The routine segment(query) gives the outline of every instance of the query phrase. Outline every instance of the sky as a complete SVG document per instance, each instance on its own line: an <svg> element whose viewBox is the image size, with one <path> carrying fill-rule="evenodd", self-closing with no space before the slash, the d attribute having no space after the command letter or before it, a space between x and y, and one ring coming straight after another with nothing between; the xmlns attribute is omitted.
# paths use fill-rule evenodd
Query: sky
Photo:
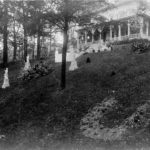
<svg viewBox="0 0 150 150"><path fill-rule="evenodd" d="M109 2L114 3L117 1L119 2L123 1L127 1L125 0L108 0ZM146 0L144 1L150 2L150 0ZM135 1L137 0L133 0Z"/></svg>

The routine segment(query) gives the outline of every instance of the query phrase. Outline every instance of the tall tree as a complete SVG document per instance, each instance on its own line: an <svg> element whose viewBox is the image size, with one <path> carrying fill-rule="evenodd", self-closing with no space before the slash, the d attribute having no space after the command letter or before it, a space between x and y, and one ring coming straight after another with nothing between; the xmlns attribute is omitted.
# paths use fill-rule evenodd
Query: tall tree
<svg viewBox="0 0 150 150"><path fill-rule="evenodd" d="M30 35L35 35L36 33L37 37L37 59L40 59L41 51L41 36L43 36L44 32L44 28L43 30L45 23L43 17L43 13L45 8L45 4L46 5L44 1L42 0L38 1L34 0L33 1L29 1L28 6L29 6L29 10L31 17L30 23L28 27L30 32Z"/></svg>
<svg viewBox="0 0 150 150"><path fill-rule="evenodd" d="M0 33L4 34L3 35L3 66L6 67L8 62L8 45L11 44L14 46L14 57L16 60L16 55L17 43L16 39L17 37L17 33L20 33L18 32L20 31L16 32L16 28L18 25L18 24L15 17L14 16L15 12L14 14L15 6L16 6L15 3L17 1L13 1L9 0L10 1L5 0L2 2L0 2L0 15L1 13L0 18ZM12 41L13 40L15 41Z"/></svg>
<svg viewBox="0 0 150 150"><path fill-rule="evenodd" d="M68 38L69 21L68 13L68 9L69 3L68 5L68 0L65 0L64 3L65 3L64 6L64 22L63 37L64 41L63 42L62 57L62 61L61 76L62 81L61 79L61 86L63 90L66 86L66 54L67 50Z"/></svg>
<svg viewBox="0 0 150 150"><path fill-rule="evenodd" d="M17 20L18 22L22 24L23 29L23 33L24 37L23 39L24 43L23 41L24 47L24 60L26 61L27 54L28 38L28 28L30 16L29 9L29 1L19 0L21 1L14 1L16 2L16 6L15 7L17 15L18 15Z"/></svg>
<svg viewBox="0 0 150 150"><path fill-rule="evenodd" d="M96 6L96 8L104 7L106 4L105 0L98 0L94 1L90 0L54 0L56 1L52 0L50 2L50 11L46 16L50 22L52 22L54 25L59 27L63 33L63 37L64 41L63 42L62 54L62 58L61 77L61 89L64 89L66 86L66 56L68 41L68 32L70 25L70 23L77 23L84 19L85 17L89 19L90 21L91 17L93 17L98 14L99 11L94 11Z"/></svg>
<svg viewBox="0 0 150 150"><path fill-rule="evenodd" d="M16 61L17 57L17 53L18 43L20 42L18 42L20 38L20 34L21 24L17 21L18 17L16 7L17 3L16 5L16 1L9 1L10 5L10 16L11 14L10 23L9 27L10 25L9 31L10 29L9 40L10 40L14 50L13 53L13 61Z"/></svg>
<svg viewBox="0 0 150 150"><path fill-rule="evenodd" d="M7 44L8 36L8 4L6 0L4 0L4 15L3 24L4 22L3 31L3 67L7 67L8 63L8 48Z"/></svg>

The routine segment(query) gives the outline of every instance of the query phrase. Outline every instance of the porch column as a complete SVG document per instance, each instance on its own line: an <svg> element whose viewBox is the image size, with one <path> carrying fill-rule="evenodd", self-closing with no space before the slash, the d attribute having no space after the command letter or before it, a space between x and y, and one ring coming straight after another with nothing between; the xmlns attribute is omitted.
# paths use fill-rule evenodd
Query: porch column
<svg viewBox="0 0 150 150"><path fill-rule="evenodd" d="M85 31L85 44L87 44L87 31Z"/></svg>
<svg viewBox="0 0 150 150"><path fill-rule="evenodd" d="M99 35L99 41L101 44L101 37L102 39L101 34L102 30L99 28L98 30L100 34Z"/></svg>
<svg viewBox="0 0 150 150"><path fill-rule="evenodd" d="M112 25L110 25L110 40L112 40Z"/></svg>
<svg viewBox="0 0 150 150"><path fill-rule="evenodd" d="M77 30L77 50L81 49L80 48L80 43L79 36L79 32Z"/></svg>
<svg viewBox="0 0 150 150"><path fill-rule="evenodd" d="M145 19L141 18L140 23L140 36L143 37L143 28L144 20Z"/></svg>
<svg viewBox="0 0 150 150"><path fill-rule="evenodd" d="M95 29L93 29L91 30L92 36L92 43L94 43L94 37Z"/></svg>
<svg viewBox="0 0 150 150"><path fill-rule="evenodd" d="M117 39L116 30L114 30L114 39L116 42Z"/></svg>
<svg viewBox="0 0 150 150"><path fill-rule="evenodd" d="M130 37L130 21L128 19L128 37Z"/></svg>
<svg viewBox="0 0 150 150"><path fill-rule="evenodd" d="M149 21L147 21L146 24L146 35L149 36Z"/></svg>
<svg viewBox="0 0 150 150"><path fill-rule="evenodd" d="M118 27L119 32L118 33L118 39L121 40L121 24L119 24Z"/></svg>

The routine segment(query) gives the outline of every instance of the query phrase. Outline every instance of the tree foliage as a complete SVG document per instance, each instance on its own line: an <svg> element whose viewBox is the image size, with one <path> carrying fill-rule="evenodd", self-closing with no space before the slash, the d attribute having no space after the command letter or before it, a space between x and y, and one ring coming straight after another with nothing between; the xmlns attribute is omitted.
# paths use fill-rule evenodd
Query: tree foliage
<svg viewBox="0 0 150 150"><path fill-rule="evenodd" d="M53 25L58 27L63 33L64 39L63 44L62 55L62 59L61 78L61 87L63 90L66 86L66 56L68 41L68 32L70 25L75 24L83 24L88 23L90 22L92 17L97 17L99 14L99 10L94 8L102 7L104 10L104 6L107 4L105 0L97 0L93 2L94 1L88 0L85 1L81 0L50 0L49 3L49 10L51 11L46 12L45 17L45 19L52 23Z"/></svg>
<svg viewBox="0 0 150 150"><path fill-rule="evenodd" d="M28 42L28 37L33 36L37 38L37 57L40 58L41 46L41 37L48 36L52 37L52 32L57 30L57 29L63 33L64 41L63 40L62 59L62 76L61 74L62 82L62 89L65 88L65 84L66 84L65 80L66 76L65 71L66 73L66 55L68 43L68 33L69 29L78 24L79 25L86 25L90 23L91 23L91 18L95 19L96 20L101 20L100 13L102 11L106 10L109 6L106 0L50 0L42 0L38 1L34 0L28 1L21 0L17 1L9 0L11 1L7 1L10 6L6 8L9 9L10 18L7 17L8 21L12 21L14 22L6 25L12 26L11 28L11 32L10 36L12 40L11 40L14 47L14 60L16 56L17 45L18 47L17 42L19 42L18 37L18 31L21 31L23 37L19 39L23 39L24 55L24 60L26 60L27 53L29 43ZM5 23L4 19L5 21L4 12L0 13L0 24ZM2 6L0 3L1 11L5 10L2 2ZM21 30L16 29L17 25ZM6 44L5 42L5 50L6 48L7 42ZM5 36L5 39L9 38Z"/></svg>

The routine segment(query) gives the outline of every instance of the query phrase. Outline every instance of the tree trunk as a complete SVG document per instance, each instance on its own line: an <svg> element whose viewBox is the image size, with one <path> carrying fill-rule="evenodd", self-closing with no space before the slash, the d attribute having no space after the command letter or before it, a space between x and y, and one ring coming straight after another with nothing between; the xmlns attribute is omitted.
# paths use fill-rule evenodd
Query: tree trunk
<svg viewBox="0 0 150 150"><path fill-rule="evenodd" d="M19 44L19 60L21 60L22 59L21 54L21 50L20 41Z"/></svg>
<svg viewBox="0 0 150 150"><path fill-rule="evenodd" d="M36 42L35 41L35 35L34 38L34 45L32 53L32 57L33 61L35 57L35 54L34 54Z"/></svg>
<svg viewBox="0 0 150 150"><path fill-rule="evenodd" d="M68 0L65 0L65 19L63 33L64 40L63 43L62 56L62 60L61 75L61 88L62 90L65 89L66 85L66 56L68 41Z"/></svg>
<svg viewBox="0 0 150 150"><path fill-rule="evenodd" d="M48 52L48 56L49 56L52 48L52 36L50 36L50 44Z"/></svg>
<svg viewBox="0 0 150 150"><path fill-rule="evenodd" d="M15 25L14 28L14 46L13 44L14 48L13 57L13 61L17 61L16 60L17 46L16 37Z"/></svg>
<svg viewBox="0 0 150 150"><path fill-rule="evenodd" d="M39 60L40 59L41 51L41 45L40 34L38 30L37 41L37 59Z"/></svg>
<svg viewBox="0 0 150 150"><path fill-rule="evenodd" d="M7 28L8 24L8 12L7 8L6 1L4 1L5 16L4 24L3 37L3 66L4 68L7 67L8 63L8 48L7 44L8 34Z"/></svg>
<svg viewBox="0 0 150 150"><path fill-rule="evenodd" d="M24 59L26 63L27 53L27 33L25 25L24 28Z"/></svg>
<svg viewBox="0 0 150 150"><path fill-rule="evenodd" d="M68 38L67 31L68 30L64 31L63 35L64 33L64 39L62 53L62 60L61 75L61 89L64 89L66 86L66 54L67 50Z"/></svg>

